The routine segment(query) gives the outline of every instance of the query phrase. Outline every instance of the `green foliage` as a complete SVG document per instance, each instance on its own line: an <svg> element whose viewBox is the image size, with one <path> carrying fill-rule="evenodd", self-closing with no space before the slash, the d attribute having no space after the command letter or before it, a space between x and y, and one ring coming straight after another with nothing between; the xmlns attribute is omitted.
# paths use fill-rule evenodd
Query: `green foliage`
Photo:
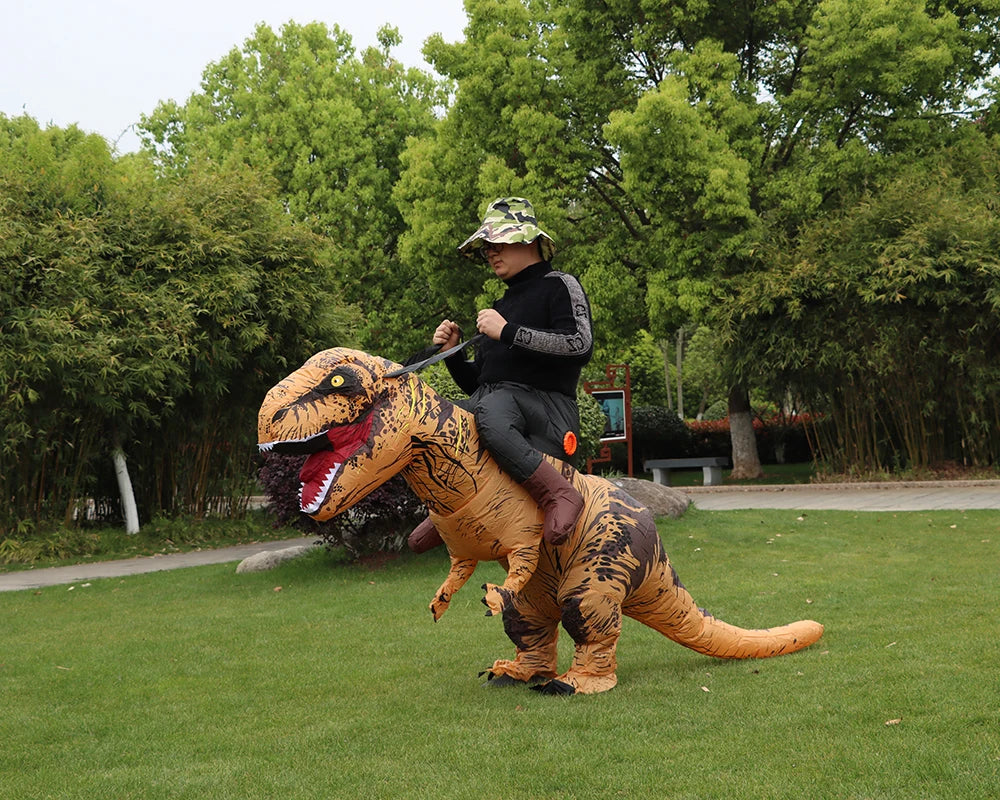
<svg viewBox="0 0 1000 800"><path fill-rule="evenodd" d="M998 373L992 355L1000 341L997 323L1000 225L995 199L1000 188L1000 152L976 134L919 164L900 164L894 174L856 204L805 229L796 244L777 241L773 253L774 269L745 280L735 309L748 359L775 383L795 386L805 407L829 413L833 423L821 444L821 457L841 470L850 465L866 469L927 467L948 459L972 465L995 463L1000 447L997 437Z"/></svg>
<svg viewBox="0 0 1000 800"><path fill-rule="evenodd" d="M408 138L427 133L433 121L433 108L444 101L444 87L419 70L407 69L390 56L390 49L400 42L397 30L386 27L379 34L381 49L371 48L356 56L349 35L338 27L288 22L278 34L262 23L244 44L204 70L201 92L192 95L184 106L165 101L143 123L146 146L166 169L185 171L196 158L207 157L220 162L243 162L272 177L291 216L326 237L328 270L325 278L342 301L358 308L355 336L363 346L390 357L402 358L405 350L413 348L415 322L426 317L424 288L398 258L396 243L402 231L402 219L390 199L401 170L400 154Z"/></svg>
<svg viewBox="0 0 1000 800"><path fill-rule="evenodd" d="M728 415L728 402L723 399L719 399L708 405L701 417L702 420L712 421L725 419Z"/></svg>
<svg viewBox="0 0 1000 800"><path fill-rule="evenodd" d="M600 440L605 428L606 419L599 403L588 393L584 391L582 381L577 388L577 402L579 410L580 424L580 434L577 453L574 460L577 467L583 469L588 458L594 457L600 452L601 446Z"/></svg>
<svg viewBox="0 0 1000 800"><path fill-rule="evenodd" d="M592 300L598 361L633 361L639 402L661 404L653 343L704 325L713 335L694 334L685 358L685 412L744 386L827 414L829 434L816 440L824 458L845 469L909 468L947 458L984 465L1000 459L994 325L998 300L995 275L1000 39L1000 3L904 0L784 0L740 6L718 0L521 2L470 0L465 41L429 40L424 51L444 80L404 67L391 56L399 32L385 27L376 46L356 55L349 35L336 26L287 24L277 33L265 25L204 72L201 90L182 105L163 101L143 123L146 155L112 160L106 143L75 128L42 130L28 117L0 118L0 441L3 532L72 517L78 497L91 495L102 510L113 493L105 443L120 438L137 473L143 512L177 507L203 511L252 473L252 432L246 422L265 387L314 350L345 338L398 361L421 348L441 317L467 320L496 290L485 269L455 252L496 195L526 195L558 245L555 266L579 277Z"/></svg>
<svg viewBox="0 0 1000 800"><path fill-rule="evenodd" d="M701 455L693 452L694 443L690 431L683 420L679 419L676 413L660 406L633 406L632 411L633 435L633 453L636 470L641 474L643 462L648 459L665 458L680 458L692 455Z"/></svg>
<svg viewBox="0 0 1000 800"><path fill-rule="evenodd" d="M648 331L640 330L622 353L621 359L630 366L631 397L633 406L653 406L666 404L666 373L663 352Z"/></svg>
<svg viewBox="0 0 1000 800"><path fill-rule="evenodd" d="M151 165L142 156L113 161L105 143L74 128L41 130L31 118L0 119L0 332L0 490L7 500L0 511L0 532L29 521L72 522L80 497L93 497L100 513L117 514L110 451L117 442L125 448L143 520L158 512L240 510L249 491L253 419L263 391L312 352L321 337L338 337L337 301L329 294L318 259L323 243L313 234L292 222L265 181L245 167L192 162L184 174L156 179Z"/></svg>
<svg viewBox="0 0 1000 800"><path fill-rule="evenodd" d="M697 390L697 394L685 392L690 401L698 398L700 403L706 407L705 417L708 408L722 406L722 417L727 414L726 388L727 373L724 360L725 354L716 332L705 326L699 326L687 341L683 361L684 381L687 386ZM686 406L686 410L693 410L690 406Z"/></svg>
<svg viewBox="0 0 1000 800"><path fill-rule="evenodd" d="M719 75L696 72L706 56L697 48L691 59L679 59L680 75L666 78L657 88L644 93L634 111L613 112L605 131L611 144L621 150L625 191L657 217L657 224L647 233L648 241L660 256L655 264L660 288L666 278L680 280L673 290L650 295L651 308L671 320L667 327L676 327L688 318L704 318L712 293L710 285L717 276L731 270L731 260L741 258L749 248L756 220L751 205L750 164L731 141L738 132L720 128L720 122L744 126L745 122L717 118L718 104L710 101L717 95L722 105L740 105L732 87L739 71L735 57L714 49L715 69L723 65ZM702 91L708 95L703 103L692 103L692 95ZM714 86L702 88L696 84L707 78Z"/></svg>
<svg viewBox="0 0 1000 800"><path fill-rule="evenodd" d="M481 2L470 7L466 41L452 45L433 38L425 50L437 70L457 83L456 101L430 137L412 143L404 155L405 169L394 195L408 228L400 243L401 256L416 269L436 297L442 297L450 313L460 314L473 307L487 273L456 255L455 248L474 229L486 204L499 195L529 196L543 228L555 238L557 249L555 266L579 277L592 297L597 337L608 337L614 315L641 307L634 301L641 292L639 285L629 304L622 304L615 282L624 254L608 237L616 228L601 217L605 210L591 206L582 190L593 173L594 156L607 162L579 136L579 121L568 101L562 77L571 74L572 63L563 32L551 25L556 10L540 4ZM642 323L638 315L633 315L627 335ZM593 244L595 249L581 258L583 243ZM586 273L591 266L602 269L590 280Z"/></svg>
<svg viewBox="0 0 1000 800"><path fill-rule="evenodd" d="M35 565L53 561L61 561L66 559L83 557L88 558L99 552L100 540L96 533L73 529L64 528L47 533L44 537L27 539L9 538L0 541L0 564L8 565L13 564Z"/></svg>
<svg viewBox="0 0 1000 800"><path fill-rule="evenodd" d="M219 548L231 545L250 544L270 540L287 540L297 535L295 529L275 526L273 517L261 511L252 511L239 518L206 517L202 518L180 515L144 520L139 534L127 534L122 526L91 525L85 528L60 526L47 531L42 535L17 536L0 541L0 563L13 569L22 568L33 569L132 558L143 556L158 556L201 549L206 547Z"/></svg>
<svg viewBox="0 0 1000 800"><path fill-rule="evenodd" d="M603 363L620 363L625 360L621 354L622 348L636 337L646 326L644 292L635 273L627 268L606 251L606 247L579 247L574 256L574 262L587 264L581 282L587 293L591 308L595 346L594 360Z"/></svg>

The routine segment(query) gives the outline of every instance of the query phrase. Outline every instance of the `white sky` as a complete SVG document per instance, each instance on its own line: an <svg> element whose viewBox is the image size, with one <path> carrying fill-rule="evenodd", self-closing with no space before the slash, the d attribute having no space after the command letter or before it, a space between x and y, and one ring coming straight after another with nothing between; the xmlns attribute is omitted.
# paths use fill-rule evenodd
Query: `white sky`
<svg viewBox="0 0 1000 800"><path fill-rule="evenodd" d="M42 125L66 126L74 123L86 131L101 134L121 152L136 150L139 140L129 128L163 100L172 99L182 103L199 88L203 70L249 38L258 22L268 23L276 33L289 19L301 24L316 21L338 25L351 35L356 52L376 44L376 31L386 22L398 28L403 40L392 54L405 65L429 69L420 52L426 37L439 32L448 43L463 40L466 18L462 0L196 0L174 0L170 2L139 0L1 0L0 5L0 111L8 116L30 115Z"/></svg>

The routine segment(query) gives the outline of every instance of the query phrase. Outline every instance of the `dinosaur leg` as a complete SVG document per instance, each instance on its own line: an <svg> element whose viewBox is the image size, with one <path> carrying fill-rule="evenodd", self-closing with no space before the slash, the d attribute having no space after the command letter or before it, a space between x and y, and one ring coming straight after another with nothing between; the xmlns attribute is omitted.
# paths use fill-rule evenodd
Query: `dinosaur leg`
<svg viewBox="0 0 1000 800"><path fill-rule="evenodd" d="M598 693L612 689L617 683L616 668L616 648L622 625L621 601L614 597L589 590L569 597L562 605L562 623L576 644L573 661L569 670L554 680L536 688L545 694Z"/></svg>
<svg viewBox="0 0 1000 800"><path fill-rule="evenodd" d="M454 594L466 583L473 573L478 563L475 559L461 559L452 557L450 570L445 580L438 590L429 606L435 622L439 620L447 609Z"/></svg>
<svg viewBox="0 0 1000 800"><path fill-rule="evenodd" d="M515 645L516 653L514 660L504 659L497 660L487 673L491 680L500 679L501 683L528 682L538 678L553 678L557 673L557 644L559 616L557 607L551 596L538 595L529 588L517 596L503 613L505 632Z"/></svg>
<svg viewBox="0 0 1000 800"><path fill-rule="evenodd" d="M537 568L539 559L539 547L537 541L512 551L506 556L507 564L507 576L501 586L487 583L482 588L486 591L483 600L488 608L487 616L502 613L512 602L514 598L522 589L532 576Z"/></svg>

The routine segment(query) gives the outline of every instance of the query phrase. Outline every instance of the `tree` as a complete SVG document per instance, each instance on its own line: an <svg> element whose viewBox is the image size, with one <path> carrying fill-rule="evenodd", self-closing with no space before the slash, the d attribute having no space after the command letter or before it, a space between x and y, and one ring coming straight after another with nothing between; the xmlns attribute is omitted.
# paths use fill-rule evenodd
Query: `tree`
<svg viewBox="0 0 1000 800"><path fill-rule="evenodd" d="M357 58L349 35L337 26L288 22L278 34L262 23L245 43L205 69L201 87L183 106L165 101L143 122L144 142L166 171L184 170L193 159L207 157L220 162L243 162L274 177L289 214L328 239L328 278L344 302L356 307L356 339L362 346L401 357L418 342L413 333L415 319L425 315L426 289L396 256L403 221L391 200L392 189L401 171L400 154L408 138L426 133L434 121L434 109L445 101L445 87L420 70L406 69L389 54L400 41L397 30L386 27L379 31L380 49L368 48Z"/></svg>
<svg viewBox="0 0 1000 800"><path fill-rule="evenodd" d="M0 421L4 514L0 527L19 525L24 533L42 518L70 519L83 489L93 486L94 471L88 466L111 452L111 441L127 416L139 423L155 423L186 383L181 363L193 353L184 328L191 310L165 286L147 283L145 272L120 269L122 254L128 246L129 209L140 212L151 185L135 173L115 167L105 142L76 128L41 130L31 117L0 118L0 243L0 342Z"/></svg>
<svg viewBox="0 0 1000 800"><path fill-rule="evenodd" d="M618 355L620 361L629 365L630 369L631 395L633 405L662 406L666 401L665 371L662 352L656 344L651 334L644 330L638 333L629 344L621 343ZM595 359L601 367L600 377L603 377L603 364L608 362L610 358L602 358L599 353Z"/></svg>
<svg viewBox="0 0 1000 800"><path fill-rule="evenodd" d="M338 337L338 311L318 261L322 241L288 217L269 184L245 168L192 162L184 174L157 180L152 165L140 155L114 161L104 140L74 128L41 130L33 119L0 117L0 420L0 531L30 532L39 522L71 521L82 498L93 498L102 507L114 496L111 451L122 444L134 472L141 516L176 511L204 513L211 503L244 503L253 449L253 418L261 397L272 382L313 352L318 331L326 338Z"/></svg>
<svg viewBox="0 0 1000 800"><path fill-rule="evenodd" d="M1000 190L1000 142L968 124L954 144L903 164L851 206L805 227L795 242L774 248L771 271L744 277L733 313L747 337L744 352L780 386L793 386L802 404L828 413L831 425L817 429L819 452L834 468L877 471L901 467L921 469L946 461L983 466L996 463L1000 452L1000 383L994 352L1000 344L997 310L1000 306L1000 217L995 200Z"/></svg>
<svg viewBox="0 0 1000 800"><path fill-rule="evenodd" d="M700 393L699 407L695 417L700 419L709 405L719 398L726 384L726 376L721 359L718 337L707 327L701 326L693 333L687 346L684 361L685 377Z"/></svg>
<svg viewBox="0 0 1000 800"><path fill-rule="evenodd" d="M155 227L138 244L152 251L170 270L159 279L190 307L193 324L188 336L195 353L182 365L188 384L176 400L176 412L155 431L173 443L173 453L144 452L146 504L152 508L181 509L201 515L210 509L215 497L230 502L218 489L228 481L239 481L241 491L252 481L255 444L255 415L261 399L276 378L288 373L315 351L349 340L341 304L322 258L326 242L287 214L272 180L242 164L221 166L196 160L181 174L158 178L150 209ZM231 492L228 497L244 498L248 493Z"/></svg>
<svg viewBox="0 0 1000 800"><path fill-rule="evenodd" d="M605 134L620 149L625 191L639 200L653 222L649 236L661 258L648 282L652 317L672 321L684 316L716 323L733 296L733 283L742 275L768 269L762 244L779 235L793 236L807 221L850 202L885 170L890 153L926 146L929 137L947 132L951 116L964 110L969 96L996 61L995 27L988 33L971 14L963 21L943 3L929 8L918 2L839 2L752 5L749 12L713 4L668 4L683 15L653 55L646 46L644 63L659 63L665 76L639 98L635 109L613 113ZM750 431L746 386L760 374L752 363L732 359L730 410L734 437ZM734 438L734 472L748 478L754 469L752 452L743 455ZM742 338L725 328L728 349L737 356ZM635 46L650 41L633 33ZM713 19L719 21L713 33L706 24Z"/></svg>
<svg viewBox="0 0 1000 800"><path fill-rule="evenodd" d="M590 82L576 69L548 3L522 3L515 0L476 0L468 4L469 22L464 43L448 44L433 36L425 47L425 56L457 86L454 103L429 137L413 141L404 155L405 169L394 195L407 226L399 247L402 259L413 266L449 315L470 320L486 273L471 266L455 252L456 245L468 235L488 202L501 195L529 196L545 229L556 238L558 252L556 266L581 278L591 302L597 353L606 353L608 360L621 361L622 347L632 343L646 325L643 261L614 203L615 159L599 135L605 117L588 110L585 121L574 103L588 103L605 85L592 74ZM579 94L568 81L581 81Z"/></svg>

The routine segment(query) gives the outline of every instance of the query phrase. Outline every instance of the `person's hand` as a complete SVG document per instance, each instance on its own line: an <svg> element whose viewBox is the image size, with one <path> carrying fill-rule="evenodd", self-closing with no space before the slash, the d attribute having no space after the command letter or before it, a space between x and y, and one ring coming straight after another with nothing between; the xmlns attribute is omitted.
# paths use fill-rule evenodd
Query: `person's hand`
<svg viewBox="0 0 1000 800"><path fill-rule="evenodd" d="M480 310L477 317L477 330L491 339L499 341L501 333L507 323L506 319L502 316L493 308Z"/></svg>
<svg viewBox="0 0 1000 800"><path fill-rule="evenodd" d="M460 331L459 327L455 322L446 319L442 321L434 332L432 340L433 344L441 346L443 350L451 348L458 345L460 341Z"/></svg>

